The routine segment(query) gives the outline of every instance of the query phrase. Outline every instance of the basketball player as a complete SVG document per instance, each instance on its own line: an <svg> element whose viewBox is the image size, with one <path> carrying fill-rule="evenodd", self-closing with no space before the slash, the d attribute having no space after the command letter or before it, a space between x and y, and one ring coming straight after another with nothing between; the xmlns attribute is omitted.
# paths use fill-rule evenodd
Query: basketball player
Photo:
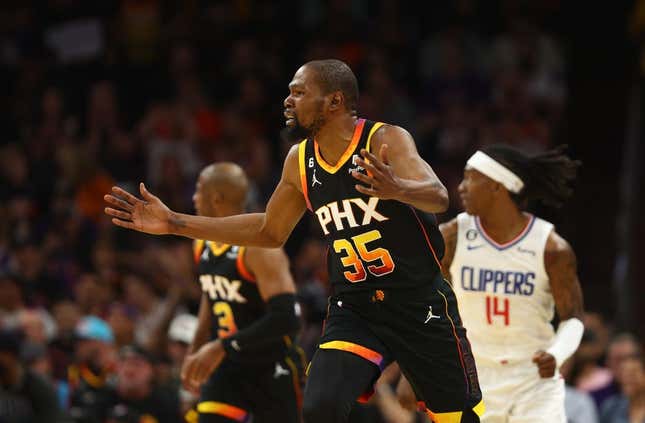
<svg viewBox="0 0 645 423"><path fill-rule="evenodd" d="M275 247L283 244L307 208L314 214L329 245L328 266L333 289L324 332L311 364L304 396L303 414L306 423L345 423L357 397L369 392L384 366L396 359L435 422L478 422L483 408L474 362L457 309L454 293L439 271L444 245L433 213L444 211L448 204L447 192L429 165L418 156L413 138L404 128L357 118L358 84L353 73L345 63L337 60L310 61L297 70L289 86L289 94L284 101L287 134L301 141L291 149L285 160L282 177L264 212L219 218L189 216L171 211L141 184L142 200L116 187L105 198L113 207L105 208L115 225L154 234L174 234L240 245Z"/></svg>
<svg viewBox="0 0 645 423"><path fill-rule="evenodd" d="M298 423L302 397L300 388L303 360L298 358L292 339L300 324L295 312L295 289L289 270L288 259L282 250L251 247L242 247L210 241L196 240L194 246L194 256L198 266L199 281L203 292L196 334L182 368L182 379L187 388L195 390L201 386L201 396L196 408L200 423L245 422L253 415L253 421L259 423L285 422ZM203 169L198 179L193 199L198 216L219 217L243 213L248 189L248 181L242 169L233 163L216 163Z"/></svg>
<svg viewBox="0 0 645 423"><path fill-rule="evenodd" d="M571 247L553 228L552 224L523 211L529 202L540 201L545 205L559 207L573 193L569 185L575 177L579 163L562 154L562 148L531 157L509 147L500 145L487 147L477 152L468 160L459 189L465 212L440 227L446 243L446 251L442 261L443 269L448 270L459 302L464 324L467 328L477 364L486 407L482 422L489 423L521 422L525 423L566 422L564 406L564 382L557 369L577 349L583 333L583 300L576 270L576 257ZM403 381L398 388L402 402L410 403L411 394ZM555 334L551 323L556 309L560 321Z"/></svg>

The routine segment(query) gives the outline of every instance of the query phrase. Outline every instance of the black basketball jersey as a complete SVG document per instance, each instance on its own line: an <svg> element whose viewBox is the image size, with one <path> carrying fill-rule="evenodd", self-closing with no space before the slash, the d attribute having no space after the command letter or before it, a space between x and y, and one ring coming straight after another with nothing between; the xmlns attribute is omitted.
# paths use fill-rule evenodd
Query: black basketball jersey
<svg viewBox="0 0 645 423"><path fill-rule="evenodd" d="M254 277L245 266L244 259L246 248L217 243L211 241L195 240L194 245L194 258L198 265L199 282L203 292L208 297L211 313L211 339L225 338L230 336L252 324L263 316L266 311L266 304L260 294ZM239 361L250 362L258 362L273 361L284 357L285 352L292 343L291 336L283 339L268 343L257 349L246 349L239 354Z"/></svg>
<svg viewBox="0 0 645 423"><path fill-rule="evenodd" d="M370 138L383 123L358 118L351 142L336 165L332 166L325 162L314 139L306 139L299 144L299 163L301 184L308 208L316 217L328 243L327 261L330 278L335 293L362 290L407 288L427 283L440 271L440 261L443 255L444 245L434 215L419 210L409 205L393 200L382 200L359 193L354 186L360 182L351 176L351 171L367 172L355 163L363 147L370 152Z"/></svg>

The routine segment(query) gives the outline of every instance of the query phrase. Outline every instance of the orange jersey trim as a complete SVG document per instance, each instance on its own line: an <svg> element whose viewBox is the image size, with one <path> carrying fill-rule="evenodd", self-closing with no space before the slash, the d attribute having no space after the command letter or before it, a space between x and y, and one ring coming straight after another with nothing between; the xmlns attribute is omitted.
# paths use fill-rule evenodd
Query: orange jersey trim
<svg viewBox="0 0 645 423"><path fill-rule="evenodd" d="M366 143L366 151L371 152L371 139L373 135L378 129L384 125L384 123L382 122L376 122L371 129L368 136Z"/></svg>
<svg viewBox="0 0 645 423"><path fill-rule="evenodd" d="M205 240L196 239L193 243L193 256L195 263L199 263L200 258L205 244Z"/></svg>
<svg viewBox="0 0 645 423"><path fill-rule="evenodd" d="M344 165L354 152L359 142L365 122L365 119L359 119L356 124L352 139L350 143L336 164L333 166L327 163L320 155L318 143L314 140L314 147L316 159L318 163L323 169L329 173L334 174Z"/></svg>
<svg viewBox="0 0 645 423"><path fill-rule="evenodd" d="M292 359L286 356L285 362L289 367L291 371L292 377L292 382L294 387L294 391L296 398L297 408L300 409L302 408L303 400L303 395L300 384L300 375L298 369L296 365Z"/></svg>
<svg viewBox="0 0 645 423"><path fill-rule="evenodd" d="M246 251L246 247L240 247L238 251L236 262L236 266L238 271L243 278L251 282L257 282L256 279L248 269L244 262L244 255Z"/></svg>
<svg viewBox="0 0 645 423"><path fill-rule="evenodd" d="M454 322L449 313L448 301L446 297L442 292L437 290L437 291L442 297L444 301L446 315L451 325L452 330L459 356L462 369L464 376L465 383L470 391L470 386L464 361L464 357L462 352L460 340L456 332L456 328ZM458 422L461 420L455 420Z"/></svg>
<svg viewBox="0 0 645 423"><path fill-rule="evenodd" d="M236 421L241 422L245 422L248 416L248 412L243 409L227 404L219 402L211 401L206 401L204 402L200 402L197 406L197 411L201 414L218 414Z"/></svg>
<svg viewBox="0 0 645 423"><path fill-rule="evenodd" d="M306 171L305 154L306 144L307 140L303 140L299 145L298 151L299 159L299 167L300 179L302 190L303 195L305 199L307 207L310 211L313 211L309 198L308 193L308 189L306 175Z"/></svg>
<svg viewBox="0 0 645 423"><path fill-rule="evenodd" d="M319 346L320 349L333 349L345 351L352 353L361 357L375 364L376 364L380 369L383 363L383 356L379 353L363 346L349 342L345 341L331 341L324 343Z"/></svg>

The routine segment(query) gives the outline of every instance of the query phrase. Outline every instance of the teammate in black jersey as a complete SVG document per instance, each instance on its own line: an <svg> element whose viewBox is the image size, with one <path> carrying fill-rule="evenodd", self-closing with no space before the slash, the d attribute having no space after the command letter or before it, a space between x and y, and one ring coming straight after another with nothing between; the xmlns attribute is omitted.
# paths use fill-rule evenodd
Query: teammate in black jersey
<svg viewBox="0 0 645 423"><path fill-rule="evenodd" d="M303 364L293 340L299 322L295 312L295 289L289 270L288 259L282 250L251 247L241 247L196 239L194 247L195 259L198 265L199 282L203 292L197 331L182 369L182 379L187 388L194 390L201 387L201 395L197 408L200 422L247 422L252 414L255 423L299 422L299 409L301 405L300 384ZM221 217L243 212L248 188L247 178L240 167L231 163L218 163L206 167L200 174L193 199L198 214L202 216Z"/></svg>
<svg viewBox="0 0 645 423"><path fill-rule="evenodd" d="M141 183L142 200L117 187L105 199L111 206L105 209L115 225L153 234L174 234L240 245L276 247L284 243L307 208L314 214L329 244L328 264L334 290L320 347L313 358L305 392L303 415L306 423L346 422L354 401L369 390L385 365L395 359L411 383L417 397L435 422L478 422L483 408L476 370L466 335L461 323L454 294L441 275L439 263L443 254L443 242L432 213L445 211L448 204L447 191L428 164L418 155L413 138L404 128L357 118L358 85L354 74L345 63L337 60L319 60L305 63L295 74L289 86L289 94L284 101L287 134L302 141L291 149L285 160L282 177L267 206L266 212L218 218L191 216L171 211Z"/></svg>

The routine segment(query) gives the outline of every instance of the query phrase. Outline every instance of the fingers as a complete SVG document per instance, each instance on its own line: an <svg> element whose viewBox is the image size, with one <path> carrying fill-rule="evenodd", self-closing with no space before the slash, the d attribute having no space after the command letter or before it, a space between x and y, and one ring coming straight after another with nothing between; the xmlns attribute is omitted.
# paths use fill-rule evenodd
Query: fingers
<svg viewBox="0 0 645 423"><path fill-rule="evenodd" d="M121 219L131 221L132 219L132 214L128 212L120 210L115 209L110 207L106 207L104 210L106 214Z"/></svg>
<svg viewBox="0 0 645 423"><path fill-rule="evenodd" d="M109 194L108 194L104 196L104 200L108 203L121 209L126 211L131 212L134 210L134 206L131 204L121 199Z"/></svg>
<svg viewBox="0 0 645 423"><path fill-rule="evenodd" d="M532 362L536 364L538 368L539 374L542 378L547 378L552 377L555 373L556 365L555 358L550 354L543 351L537 351L532 358Z"/></svg>
<svg viewBox="0 0 645 423"><path fill-rule="evenodd" d="M361 155L363 158L368 160L370 164L381 171L385 171L386 167L379 158L378 158L373 154L364 149L361 149Z"/></svg>
<svg viewBox="0 0 645 423"><path fill-rule="evenodd" d="M378 191L372 188L369 188L362 185L355 185L355 189L359 192L363 194L365 194L369 196L378 197Z"/></svg>
<svg viewBox="0 0 645 423"><path fill-rule="evenodd" d="M374 166L373 164L359 158L356 162L359 166L363 167L367 172L367 174L371 176L376 175L380 175L381 171Z"/></svg>
<svg viewBox="0 0 645 423"><path fill-rule="evenodd" d="M133 222L119 219L113 217L112 222L112 223L116 225L127 229L138 230L139 230L134 224Z"/></svg>
<svg viewBox="0 0 645 423"><path fill-rule="evenodd" d="M374 186L377 182L373 177L365 175L359 172L353 170L352 175L355 179L356 179L364 183L369 186Z"/></svg>
<svg viewBox="0 0 645 423"><path fill-rule="evenodd" d="M133 195L117 186L113 186L111 191L119 197L123 198L129 203L133 205L134 205L139 202L141 202L141 200Z"/></svg>
<svg viewBox="0 0 645 423"><path fill-rule="evenodd" d="M140 188L140 192L142 196L146 201L150 201L158 199L157 198L157 197L150 193L145 186L143 182L141 182L139 188Z"/></svg>
<svg viewBox="0 0 645 423"><path fill-rule="evenodd" d="M182 367L181 376L182 383L188 390L194 390L198 388L202 383L199 379L200 367L199 360L188 358L188 360L183 368Z"/></svg>

